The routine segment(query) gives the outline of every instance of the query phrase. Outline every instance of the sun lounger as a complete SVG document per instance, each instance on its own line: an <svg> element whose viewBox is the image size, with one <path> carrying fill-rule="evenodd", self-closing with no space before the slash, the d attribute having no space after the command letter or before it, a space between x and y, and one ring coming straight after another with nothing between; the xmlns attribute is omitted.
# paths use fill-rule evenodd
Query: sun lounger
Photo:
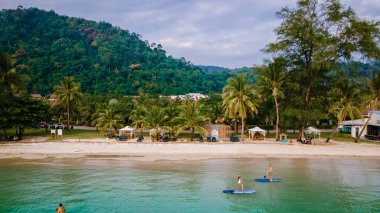
<svg viewBox="0 0 380 213"><path fill-rule="evenodd" d="M141 142L145 139L141 136L140 136L137 138L137 142Z"/></svg>
<svg viewBox="0 0 380 213"><path fill-rule="evenodd" d="M240 141L238 137L236 136L231 136L230 139L231 142L239 142Z"/></svg>
<svg viewBox="0 0 380 213"><path fill-rule="evenodd" d="M217 142L217 141L216 137L212 137L211 142Z"/></svg>
<svg viewBox="0 0 380 213"><path fill-rule="evenodd" d="M206 140L208 142L212 142L212 137L207 137Z"/></svg>

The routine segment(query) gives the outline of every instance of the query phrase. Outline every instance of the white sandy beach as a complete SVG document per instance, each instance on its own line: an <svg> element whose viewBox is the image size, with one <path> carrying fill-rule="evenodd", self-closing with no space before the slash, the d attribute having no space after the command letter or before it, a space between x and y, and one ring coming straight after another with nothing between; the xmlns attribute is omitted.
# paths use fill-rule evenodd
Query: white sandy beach
<svg viewBox="0 0 380 213"><path fill-rule="evenodd" d="M35 159L42 159L50 157L61 158L76 158L80 157L107 158L127 158L133 160L157 160L161 159L174 160L221 158L267 157L315 157L319 156L334 157L380 157L380 145L376 144L339 142L327 143L321 142L314 145L306 145L294 142L283 144L270 140L255 142L240 142L236 143L226 142L205 143L193 142L171 142L167 143L161 142L144 142L140 143L134 142L115 142L111 140L96 139L82 141L75 140L69 140L58 142L20 142L0 144L0 159L12 158Z"/></svg>

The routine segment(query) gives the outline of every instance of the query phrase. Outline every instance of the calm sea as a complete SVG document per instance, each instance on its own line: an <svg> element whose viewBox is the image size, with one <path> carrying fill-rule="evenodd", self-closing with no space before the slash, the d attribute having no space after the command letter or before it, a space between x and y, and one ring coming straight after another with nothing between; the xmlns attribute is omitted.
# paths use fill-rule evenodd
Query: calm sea
<svg viewBox="0 0 380 213"><path fill-rule="evenodd" d="M0 160L0 212L54 212L59 203L64 203L67 212L253 212L380 212L380 159L358 158L257 158L219 159L195 161L165 161L143 162L130 161L126 158L116 157L112 159L86 158L81 159L61 160L54 159L38 161L14 160ZM254 189L257 193L248 195L230 195L221 193L225 189L237 189L237 175L242 175L245 189ZM274 177L284 179L279 183L257 183L252 179L264 176L268 163L272 162Z"/></svg>

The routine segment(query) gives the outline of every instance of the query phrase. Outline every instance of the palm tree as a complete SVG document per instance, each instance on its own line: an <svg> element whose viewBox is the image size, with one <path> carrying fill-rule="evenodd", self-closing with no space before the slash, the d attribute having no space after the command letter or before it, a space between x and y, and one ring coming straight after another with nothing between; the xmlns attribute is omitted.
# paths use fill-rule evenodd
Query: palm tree
<svg viewBox="0 0 380 213"><path fill-rule="evenodd" d="M98 114L97 118L94 120L93 119L92 125L95 125L95 127L99 128L103 131L108 129L109 131L109 135L112 135L112 129L115 129L115 131L118 131L118 129L123 127L123 117L119 114L115 113L114 108L111 106L108 107L108 108L103 111L100 111Z"/></svg>
<svg viewBox="0 0 380 213"><path fill-rule="evenodd" d="M171 102L166 106L165 111L165 112L168 117L168 118L165 123L165 127L168 129L170 138L171 137L174 136L174 132L177 126L177 122L176 119L179 114L179 110L180 110L177 102L173 101L175 102Z"/></svg>
<svg viewBox="0 0 380 213"><path fill-rule="evenodd" d="M272 63L271 63L266 66L265 66L263 70L259 70L259 74L257 83L260 91L260 94L264 95L265 97L272 96L274 99L276 111L276 140L279 140L279 107L278 98L282 98L284 95L282 91L280 91L284 88L282 88L285 83L285 78L286 76L284 70L284 63L280 60L282 59L277 59Z"/></svg>
<svg viewBox="0 0 380 213"><path fill-rule="evenodd" d="M372 111L379 108L380 87L380 77L379 73L377 74L373 73L371 79L366 81L366 84L368 91L367 91L369 95L369 101L370 110L369 117L366 121L364 125L359 134L355 140L356 144L358 142L365 129L367 128L368 124L368 123L371 119L373 114Z"/></svg>
<svg viewBox="0 0 380 213"><path fill-rule="evenodd" d="M136 128L140 128L140 136L143 136L143 121L146 111L145 107L141 106L136 106L131 112L129 119L132 121L132 127Z"/></svg>
<svg viewBox="0 0 380 213"><path fill-rule="evenodd" d="M241 118L242 128L241 134L241 138L243 138L244 132L244 122L247 117L247 112L258 113L257 106L257 101L259 96L254 89L253 91L253 85L247 83L246 77L243 73L233 78L228 78L228 83L223 89L222 97L223 99L223 106L226 113L229 117L235 117L235 115Z"/></svg>
<svg viewBox="0 0 380 213"><path fill-rule="evenodd" d="M25 65L19 65L15 66L15 60L12 60L7 54L0 53L0 113L0 126L3 130L5 135L7 135L6 128L9 128L10 120L11 120L10 116L16 109L13 107L11 107L13 101L12 99L18 94L25 89L25 82L29 80L29 76L17 73L17 71L26 67Z"/></svg>
<svg viewBox="0 0 380 213"><path fill-rule="evenodd" d="M339 97L331 106L329 111L335 114L337 118L338 122L336 127L331 134L326 140L326 142L329 142L331 138L332 138L338 127L345 119L348 116L350 119L363 118L361 111L357 103L359 103L361 95L360 91L356 85L351 83L347 81L339 82L338 86L332 90L331 95L334 97Z"/></svg>
<svg viewBox="0 0 380 213"><path fill-rule="evenodd" d="M196 101L190 100L186 100L188 101L185 101L181 108L180 114L179 115L175 120L176 123L178 123L177 128L177 135L178 135L185 129L190 129L190 141L193 141L194 135L194 131L196 131L200 133L203 137L206 133L206 129L205 131L204 126L208 123L208 119L201 115L199 111L195 102Z"/></svg>
<svg viewBox="0 0 380 213"><path fill-rule="evenodd" d="M61 83L59 85L55 86L55 92L54 92L57 98L58 104L62 105L63 109L67 111L67 115L68 115L67 119L67 123L68 127L70 125L69 120L70 122L70 110L75 110L79 105L79 103L82 97L81 89L80 88L80 84L74 81L74 77L70 76L69 77L65 77Z"/></svg>
<svg viewBox="0 0 380 213"><path fill-rule="evenodd" d="M153 133L156 137L157 142L159 139L159 130L164 124L168 117L165 113L165 111L163 108L156 106L152 106L150 107L149 107L145 114L145 115L142 119L142 123L145 127L154 129L154 133Z"/></svg>
<svg viewBox="0 0 380 213"><path fill-rule="evenodd" d="M25 82L29 80L29 77L26 75L17 73L17 71L26 67L25 65L19 65L15 66L15 60L12 60L8 55L1 53L0 54L0 87L1 95L9 96L10 95L14 95L18 92L25 89Z"/></svg>

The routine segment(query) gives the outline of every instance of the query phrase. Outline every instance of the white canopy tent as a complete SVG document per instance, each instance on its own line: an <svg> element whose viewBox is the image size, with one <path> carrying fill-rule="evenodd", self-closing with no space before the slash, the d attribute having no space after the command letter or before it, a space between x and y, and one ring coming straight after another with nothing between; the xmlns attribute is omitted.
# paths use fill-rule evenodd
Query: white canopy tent
<svg viewBox="0 0 380 213"><path fill-rule="evenodd" d="M256 132L257 132L264 136L264 140L266 135L266 130L264 130L258 127L253 127L255 128L252 128L248 130L249 132L249 136L252 140L254 136Z"/></svg>
<svg viewBox="0 0 380 213"><path fill-rule="evenodd" d="M163 136L165 132L163 129L159 128L158 127L158 131L159 135ZM149 132L150 136L154 135L155 133L155 129L153 128L154 129L150 129Z"/></svg>
<svg viewBox="0 0 380 213"><path fill-rule="evenodd" d="M308 127L305 129L305 133L308 134L313 135L314 140L315 139L315 135L318 135L319 137L319 141L320 139L320 135L321 131L320 130L313 127Z"/></svg>
<svg viewBox="0 0 380 213"><path fill-rule="evenodd" d="M135 129L129 126L127 126L119 130L119 135L124 135L129 132L131 138L133 138Z"/></svg>

